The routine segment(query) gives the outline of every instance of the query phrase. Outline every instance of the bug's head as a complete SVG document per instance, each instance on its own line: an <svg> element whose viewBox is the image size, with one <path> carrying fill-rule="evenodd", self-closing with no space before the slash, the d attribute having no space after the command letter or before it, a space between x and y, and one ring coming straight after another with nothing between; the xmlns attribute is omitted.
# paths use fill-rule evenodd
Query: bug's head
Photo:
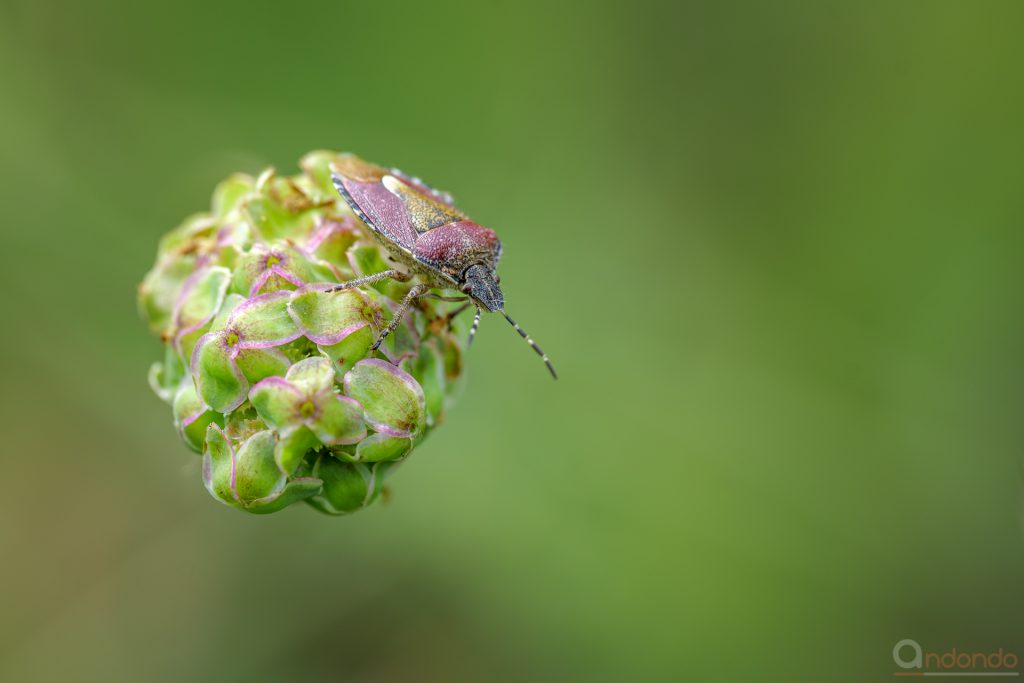
<svg viewBox="0 0 1024 683"><path fill-rule="evenodd" d="M553 366L547 356L526 332L512 319L504 309L504 297L498 285L498 278L493 268L483 264L478 263L469 267L464 274L464 283L460 289L469 295L477 308L476 313L467 344L471 344L480 321L481 309L485 308L491 312L500 312L506 319L543 360L553 378L557 379L557 375Z"/></svg>
<svg viewBox="0 0 1024 683"><path fill-rule="evenodd" d="M491 312L503 309L504 305L503 295L498 285L497 278L493 270L482 264L476 264L471 266L465 271L463 289L477 304Z"/></svg>

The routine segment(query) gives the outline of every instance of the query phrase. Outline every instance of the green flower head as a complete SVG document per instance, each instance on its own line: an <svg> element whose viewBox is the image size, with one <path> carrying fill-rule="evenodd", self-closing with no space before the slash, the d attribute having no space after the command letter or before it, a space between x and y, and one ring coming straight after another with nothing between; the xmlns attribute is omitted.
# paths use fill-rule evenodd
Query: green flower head
<svg viewBox="0 0 1024 683"><path fill-rule="evenodd" d="M380 282L338 291L334 285L388 269L388 255L331 186L329 166L338 154L324 151L305 156L298 176L280 177L270 168L257 178L236 173L215 188L210 211L190 217L160 240L156 261L138 289L139 312L166 347L163 358L151 367L148 379L156 394L171 406L174 425L185 445L202 456L203 483L215 499L250 513L270 513L301 501L329 514L345 514L365 507L380 496L385 479L441 421L461 383L463 323L438 300L420 299L377 350L369 349L379 334L390 324L411 283Z"/></svg>

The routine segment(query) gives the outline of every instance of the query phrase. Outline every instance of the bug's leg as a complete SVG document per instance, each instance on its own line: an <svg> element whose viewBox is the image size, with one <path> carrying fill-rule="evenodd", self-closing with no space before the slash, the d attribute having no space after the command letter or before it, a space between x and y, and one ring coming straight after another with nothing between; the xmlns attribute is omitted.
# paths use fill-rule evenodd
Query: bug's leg
<svg viewBox="0 0 1024 683"><path fill-rule="evenodd" d="M432 318L430 322L431 329L436 335L446 330L449 332L453 331L453 327L452 323L454 319L471 305L471 302L466 302L445 314Z"/></svg>
<svg viewBox="0 0 1024 683"><path fill-rule="evenodd" d="M453 331L452 321L472 304L470 302L466 302L449 312L441 318L443 326L449 331Z"/></svg>
<svg viewBox="0 0 1024 683"><path fill-rule="evenodd" d="M481 316L481 308L477 305L473 323L469 335L467 345L467 350L471 346L478 328L480 322Z"/></svg>
<svg viewBox="0 0 1024 683"><path fill-rule="evenodd" d="M450 324L452 320L460 314L465 310L472 304L470 302L466 302L454 309L449 312L445 315L445 320Z"/></svg>
<svg viewBox="0 0 1024 683"><path fill-rule="evenodd" d="M385 279L392 279L401 282L405 282L411 279L412 276L395 269L390 269L381 272L362 277L342 283L326 291L327 292L333 292L358 287Z"/></svg>
<svg viewBox="0 0 1024 683"><path fill-rule="evenodd" d="M429 290L429 286L421 283L414 286L405 297L395 313L391 322L379 336L371 348L373 350L377 350L386 338L401 322L411 306L413 305L414 301Z"/></svg>
<svg viewBox="0 0 1024 683"><path fill-rule="evenodd" d="M520 335L542 359L554 379L557 379L557 374L547 355L542 350L522 328L502 309L501 312L509 323L513 326Z"/></svg>
<svg viewBox="0 0 1024 683"><path fill-rule="evenodd" d="M467 302L446 314L443 318L443 323L449 331L452 329L451 324L453 319L472 304L469 303L470 297L466 296L444 296L430 293L425 296L431 299L447 302Z"/></svg>

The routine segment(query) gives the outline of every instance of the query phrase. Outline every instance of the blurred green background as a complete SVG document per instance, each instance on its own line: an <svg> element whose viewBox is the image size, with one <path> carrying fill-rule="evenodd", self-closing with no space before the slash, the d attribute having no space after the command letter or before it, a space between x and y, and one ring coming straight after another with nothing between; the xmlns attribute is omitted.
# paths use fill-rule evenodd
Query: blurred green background
<svg viewBox="0 0 1024 683"><path fill-rule="evenodd" d="M894 642L913 637L928 650L1024 650L1024 547L1021 536L1022 281L1024 8L1016 2L773 3L593 2L396 3L43 2L0 2L0 165L4 484L0 502L0 679L7 681L373 681L892 680ZM161 353L135 312L135 286L152 263L158 236L207 203L215 182L234 170L294 172L304 151L341 148L416 174L453 193L470 216L499 230L506 247L501 272L510 310L550 353L562 376L557 384L504 322L486 317L470 358L470 383L461 403L392 481L393 501L339 520L300 506L267 518L247 516L210 500L200 481L199 460L179 443L167 408L146 385L146 369Z"/></svg>

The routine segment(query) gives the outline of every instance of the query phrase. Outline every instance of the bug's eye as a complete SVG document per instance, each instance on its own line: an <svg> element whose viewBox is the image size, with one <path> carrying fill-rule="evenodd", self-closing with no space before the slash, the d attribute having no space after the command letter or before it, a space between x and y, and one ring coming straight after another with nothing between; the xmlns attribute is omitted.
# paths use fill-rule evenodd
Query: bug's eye
<svg viewBox="0 0 1024 683"><path fill-rule="evenodd" d="M495 282L496 283L500 284L501 280L500 275L495 272L494 274L494 278Z"/></svg>

